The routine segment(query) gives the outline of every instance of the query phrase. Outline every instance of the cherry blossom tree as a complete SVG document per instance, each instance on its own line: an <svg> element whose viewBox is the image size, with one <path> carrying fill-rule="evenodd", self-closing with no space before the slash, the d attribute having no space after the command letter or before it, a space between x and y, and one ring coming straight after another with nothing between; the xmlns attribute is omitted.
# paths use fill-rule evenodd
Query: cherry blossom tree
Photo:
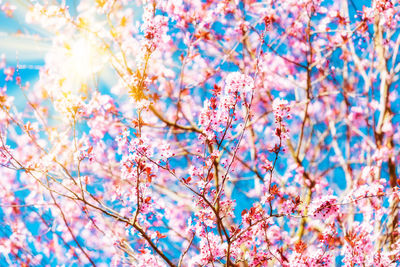
<svg viewBox="0 0 400 267"><path fill-rule="evenodd" d="M0 125L0 264L10 266L380 266L397 266L400 261L399 215L400 113L399 89L400 3L396 0L355 1L351 0L156 0L6 1L1 2L2 20L18 24L18 30L5 34L10 45L1 58ZM45 46L43 57L34 64L27 63L26 56L42 56L32 48ZM13 46L12 38L25 46Z"/></svg>

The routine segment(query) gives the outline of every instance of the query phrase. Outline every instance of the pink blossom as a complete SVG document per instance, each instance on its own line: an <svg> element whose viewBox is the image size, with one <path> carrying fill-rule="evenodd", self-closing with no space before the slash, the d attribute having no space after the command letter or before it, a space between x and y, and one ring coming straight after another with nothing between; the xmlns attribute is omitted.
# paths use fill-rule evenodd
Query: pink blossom
<svg viewBox="0 0 400 267"><path fill-rule="evenodd" d="M392 150L385 146L376 150L372 157L377 163L379 165L380 165L384 162L388 160L391 156L392 152Z"/></svg>
<svg viewBox="0 0 400 267"><path fill-rule="evenodd" d="M275 117L276 122L281 122L284 118L288 119L291 117L289 113L288 112L290 111L290 107L287 100L279 99L281 98L276 98L273 102L272 106Z"/></svg>
<svg viewBox="0 0 400 267"><path fill-rule="evenodd" d="M5 81L9 81L14 79L13 78L15 70L13 67L9 67L4 69L4 73L6 76Z"/></svg>
<svg viewBox="0 0 400 267"><path fill-rule="evenodd" d="M351 107L351 111L349 115L349 119L352 123L358 127L366 125L365 124L365 120L364 116L365 116L363 108L359 106L355 106L357 107Z"/></svg>
<svg viewBox="0 0 400 267"><path fill-rule="evenodd" d="M254 87L254 83L253 79L249 75L243 74L239 72L233 72L228 75L225 80L226 85L225 86L225 92L228 94L234 94L237 92L246 94L250 93L253 89Z"/></svg>
<svg viewBox="0 0 400 267"><path fill-rule="evenodd" d="M4 166L8 165L11 159L10 150L11 149L7 146L3 146L5 147L0 147L0 165Z"/></svg>
<svg viewBox="0 0 400 267"><path fill-rule="evenodd" d="M143 23L141 27L145 38L146 39L145 44L146 48L152 51L156 49L159 45L163 43L163 39L165 39L165 37L167 18L163 16L159 15L153 16L153 5L150 4L145 6L143 17Z"/></svg>
<svg viewBox="0 0 400 267"><path fill-rule="evenodd" d="M326 195L324 196L323 196L319 199L312 202L309 208L309 214L318 219L326 219L331 218L337 215L339 211L339 209L337 201L337 197L330 195Z"/></svg>

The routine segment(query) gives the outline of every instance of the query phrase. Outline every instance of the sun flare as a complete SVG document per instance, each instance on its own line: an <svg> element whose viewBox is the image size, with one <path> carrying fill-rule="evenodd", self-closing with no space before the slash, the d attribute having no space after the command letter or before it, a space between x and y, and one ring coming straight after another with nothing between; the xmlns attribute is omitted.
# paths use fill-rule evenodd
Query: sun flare
<svg viewBox="0 0 400 267"><path fill-rule="evenodd" d="M86 85L95 79L96 75L102 70L104 63L105 52L97 46L94 43L91 39L85 36L81 36L76 39L65 43L63 50L63 56L64 60L61 62L61 73L64 78L64 87L66 91L77 92L85 85Z"/></svg>

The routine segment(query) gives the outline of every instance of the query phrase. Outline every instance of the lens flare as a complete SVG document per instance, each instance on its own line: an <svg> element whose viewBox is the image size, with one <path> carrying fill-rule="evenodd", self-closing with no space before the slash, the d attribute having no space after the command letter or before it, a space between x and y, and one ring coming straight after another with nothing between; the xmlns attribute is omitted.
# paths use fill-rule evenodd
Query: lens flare
<svg viewBox="0 0 400 267"><path fill-rule="evenodd" d="M95 46L90 40L91 39L85 37L81 37L73 42L66 43L66 60L63 64L63 69L62 71L65 76L66 80L67 86L74 91L82 87L82 85L86 84L102 69L103 63L102 59L104 55L104 52L100 48Z"/></svg>

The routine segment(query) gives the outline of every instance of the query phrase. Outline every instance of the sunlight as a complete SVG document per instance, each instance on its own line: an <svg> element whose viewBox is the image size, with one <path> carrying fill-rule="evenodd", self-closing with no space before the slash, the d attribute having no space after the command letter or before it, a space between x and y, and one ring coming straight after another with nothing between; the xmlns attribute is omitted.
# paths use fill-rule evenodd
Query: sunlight
<svg viewBox="0 0 400 267"><path fill-rule="evenodd" d="M90 77L95 71L94 58L95 60L95 52L91 48L90 43L85 39L82 38L72 44L71 51L70 65L71 69L70 68L70 73L75 75L79 79L77 80L83 81Z"/></svg>
<svg viewBox="0 0 400 267"><path fill-rule="evenodd" d="M66 60L63 64L63 68L62 71L65 76L67 81L67 85L71 86L76 89L72 89L73 91L79 89L83 84L87 84L90 80L94 78L94 75L100 71L102 67L102 59L104 55L103 51L92 43L89 38L83 36L73 42L65 44L66 52Z"/></svg>

